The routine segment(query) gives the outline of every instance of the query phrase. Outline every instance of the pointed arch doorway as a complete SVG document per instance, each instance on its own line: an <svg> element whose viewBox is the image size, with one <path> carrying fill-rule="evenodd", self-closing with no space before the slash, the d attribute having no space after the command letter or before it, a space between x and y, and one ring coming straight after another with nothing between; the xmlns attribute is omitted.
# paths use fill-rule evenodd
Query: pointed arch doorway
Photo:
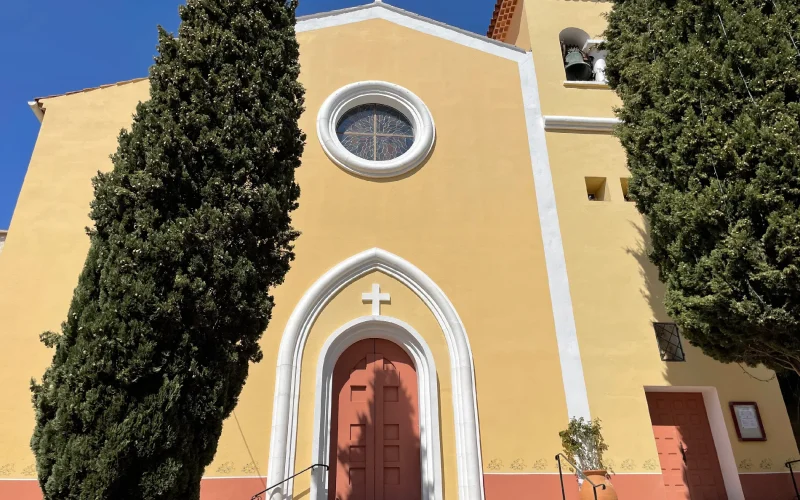
<svg viewBox="0 0 800 500"><path fill-rule="evenodd" d="M326 305L343 289L361 277L373 271L379 271L395 279L413 291L436 318L447 345L454 420L444 423L454 429L457 488L452 488L459 500L484 500L480 431L478 420L474 369L471 350L466 330L453 304L437 284L421 270L403 258L379 248L372 248L351 257L333 267L313 284L298 303L287 322L281 341L276 370L268 477L292 477L296 471L298 425L300 406L300 374L304 359L303 353L313 325ZM332 378L334 366L340 354L356 341L368 338L384 338L402 346L414 361L419 381L419 409L423 500L444 500L444 487L440 431L438 375L437 366L430 348L420 334L407 322L388 316L363 316L350 321L332 333L319 353L317 361L311 457L315 463L325 463L329 460L332 400ZM311 473L310 499L328 500L328 472L319 468ZM275 489L270 499L291 499L295 484L291 480Z"/></svg>
<svg viewBox="0 0 800 500"><path fill-rule="evenodd" d="M331 470L329 474L328 500L420 500L422 493L418 391L418 379L413 361L403 349L389 340L372 338L358 341L344 351L337 361L333 373L330 457Z"/></svg>

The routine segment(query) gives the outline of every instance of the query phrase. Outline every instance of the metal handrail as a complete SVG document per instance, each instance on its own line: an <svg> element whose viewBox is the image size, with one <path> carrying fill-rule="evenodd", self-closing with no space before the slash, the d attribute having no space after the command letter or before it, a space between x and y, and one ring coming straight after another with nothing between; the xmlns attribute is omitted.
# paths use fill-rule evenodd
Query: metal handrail
<svg viewBox="0 0 800 500"><path fill-rule="evenodd" d="M561 485L562 493L562 500L566 500L566 495L564 487L562 470L561 463L561 459L562 459L575 469L576 473L579 475L593 487L593 491L595 500L597 500L597 488L601 486L604 491L606 488L606 484L601 484L597 485L592 482L576 465L569 461L567 457L561 453L558 453L555 458L557 460Z"/></svg>
<svg viewBox="0 0 800 500"><path fill-rule="evenodd" d="M790 472L791 477L795 492L796 496L795 498L796 498L800 499L800 492L798 491L798 487L794 474L792 467L792 464L800 462L800 460L791 460L793 461L788 461L785 463L785 467L788 467Z"/></svg>
<svg viewBox="0 0 800 500"><path fill-rule="evenodd" d="M250 500L263 500L262 495L266 493L270 490L275 488L308 471L314 469L318 467L323 467L327 471L329 470L329 466L325 464L315 464L287 478L280 482L275 484L256 494Z"/></svg>

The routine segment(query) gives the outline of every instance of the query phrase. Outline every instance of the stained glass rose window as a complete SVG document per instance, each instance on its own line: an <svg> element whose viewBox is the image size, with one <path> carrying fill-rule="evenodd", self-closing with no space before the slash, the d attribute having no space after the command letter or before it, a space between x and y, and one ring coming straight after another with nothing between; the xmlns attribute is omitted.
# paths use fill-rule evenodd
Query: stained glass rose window
<svg viewBox="0 0 800 500"><path fill-rule="evenodd" d="M327 155L336 165L349 172L367 178L380 178L397 177L422 165L433 151L436 133L433 118L425 103L411 91L393 83L380 81L363 81L349 84L337 90L327 98L320 108L317 118L317 133L320 144Z"/></svg>
<svg viewBox="0 0 800 500"><path fill-rule="evenodd" d="M387 161L397 158L407 152L414 143L414 130L410 122L403 114L389 106L378 104L363 104L355 107L344 114L337 125L336 131L339 141L348 151L365 160L378 161Z"/></svg>

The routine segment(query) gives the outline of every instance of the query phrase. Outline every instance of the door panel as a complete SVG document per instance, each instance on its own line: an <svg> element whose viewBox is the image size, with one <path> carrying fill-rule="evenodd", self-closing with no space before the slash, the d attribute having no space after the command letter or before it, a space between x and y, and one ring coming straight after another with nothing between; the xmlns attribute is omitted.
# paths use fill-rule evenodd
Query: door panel
<svg viewBox="0 0 800 500"><path fill-rule="evenodd" d="M334 404L332 411L329 500L416 500L421 498L421 482L417 376L412 361L402 348L386 340L368 339L354 344L341 355L334 370L333 382Z"/></svg>
<svg viewBox="0 0 800 500"><path fill-rule="evenodd" d="M367 500L371 498L368 494L374 487L374 446L373 427L369 419L373 413L374 399L374 386L370 372L370 363L374 357L372 341L366 340L355 344L340 356L334 371L333 386L339 403L331 415L332 426L331 433L330 477L333 483L329 491L329 499Z"/></svg>
<svg viewBox="0 0 800 500"><path fill-rule="evenodd" d="M706 413L702 393L647 393L647 399L666 492L666 500L727 500L727 496L713 438Z"/></svg>
<svg viewBox="0 0 800 500"><path fill-rule="evenodd" d="M383 404L376 405L376 422L384 432L376 434L376 500L406 500L419 499L421 495L421 465L418 416L418 390L416 373L409 357L402 348L386 340L376 340L376 352L378 360L376 366L376 385L378 392L375 399Z"/></svg>

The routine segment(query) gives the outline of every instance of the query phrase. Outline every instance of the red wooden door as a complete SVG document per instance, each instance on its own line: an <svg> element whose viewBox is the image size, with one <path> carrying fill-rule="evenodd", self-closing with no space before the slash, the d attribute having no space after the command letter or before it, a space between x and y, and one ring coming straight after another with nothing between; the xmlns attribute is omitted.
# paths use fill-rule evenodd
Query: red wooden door
<svg viewBox="0 0 800 500"><path fill-rule="evenodd" d="M386 340L368 339L354 344L341 355L334 369L333 382L334 405L331 413L332 417L329 492L329 500L419 500L421 496L421 480L417 377L413 362L402 348Z"/></svg>
<svg viewBox="0 0 800 500"><path fill-rule="evenodd" d="M647 393L647 400L668 500L728 500L716 450L705 408L702 393Z"/></svg>

